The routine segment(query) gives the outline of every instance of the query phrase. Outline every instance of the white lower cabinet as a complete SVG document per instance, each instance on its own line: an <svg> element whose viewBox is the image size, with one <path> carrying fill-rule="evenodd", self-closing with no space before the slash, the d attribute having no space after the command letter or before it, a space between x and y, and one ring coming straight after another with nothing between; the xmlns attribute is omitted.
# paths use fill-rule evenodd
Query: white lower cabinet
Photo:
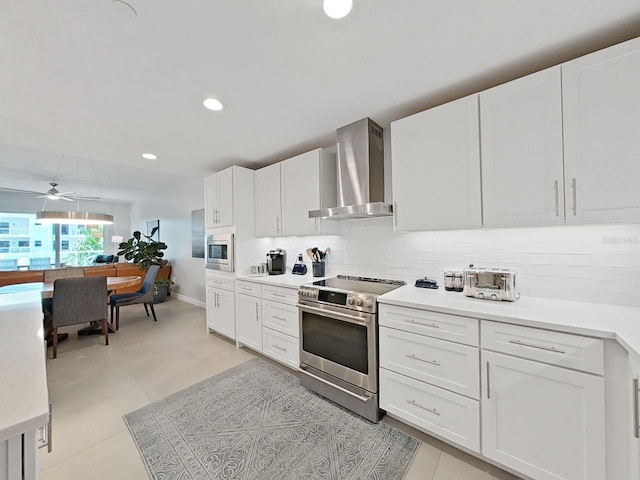
<svg viewBox="0 0 640 480"><path fill-rule="evenodd" d="M234 296L234 282L233 278L217 277L213 275L207 275L206 300L207 306L206 310L207 328L211 330L226 336L232 339L236 339L235 305Z"/></svg>
<svg viewBox="0 0 640 480"><path fill-rule="evenodd" d="M236 339L238 343L251 348L262 353L262 332L261 317L261 299L241 294L236 295L236 326L237 334Z"/></svg>
<svg viewBox="0 0 640 480"><path fill-rule="evenodd" d="M480 421L479 402L468 398L394 372L381 367L380 372L380 406L388 412L426 431L449 440L476 452L480 452Z"/></svg>
<svg viewBox="0 0 640 480"><path fill-rule="evenodd" d="M263 354L294 369L299 368L299 351L298 338L291 336L269 328L263 328L262 332L263 336Z"/></svg>
<svg viewBox="0 0 640 480"><path fill-rule="evenodd" d="M429 433L476 452L480 452L479 361L478 336L479 320L423 310L395 306L381 305L379 314L380 376L380 407L389 413ZM464 343L451 342L449 338L454 338Z"/></svg>
<svg viewBox="0 0 640 480"><path fill-rule="evenodd" d="M299 368L299 325L297 303L297 288L263 285L262 296L263 320L262 324L263 354L294 369Z"/></svg>
<svg viewBox="0 0 640 480"><path fill-rule="evenodd" d="M493 352L482 351L482 452L485 456L532 478L543 480L561 479L602 480L606 478L605 448L604 381L602 377Z"/></svg>

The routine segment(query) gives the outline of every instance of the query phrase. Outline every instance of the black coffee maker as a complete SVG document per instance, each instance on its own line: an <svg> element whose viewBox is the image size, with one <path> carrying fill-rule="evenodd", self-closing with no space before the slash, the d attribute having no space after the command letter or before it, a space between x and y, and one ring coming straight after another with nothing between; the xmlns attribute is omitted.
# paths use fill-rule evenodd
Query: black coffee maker
<svg viewBox="0 0 640 480"><path fill-rule="evenodd" d="M282 249L278 248L277 249L271 250L266 254L267 258L267 270L269 275L275 275L284 274L286 271L286 251Z"/></svg>

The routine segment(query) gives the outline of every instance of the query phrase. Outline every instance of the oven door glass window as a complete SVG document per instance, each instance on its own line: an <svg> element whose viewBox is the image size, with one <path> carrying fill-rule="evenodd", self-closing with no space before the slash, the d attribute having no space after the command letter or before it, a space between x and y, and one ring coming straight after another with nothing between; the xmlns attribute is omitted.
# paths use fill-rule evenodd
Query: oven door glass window
<svg viewBox="0 0 640 480"><path fill-rule="evenodd" d="M304 311L302 325L302 350L364 374L369 374L368 357L367 326L355 324Z"/></svg>

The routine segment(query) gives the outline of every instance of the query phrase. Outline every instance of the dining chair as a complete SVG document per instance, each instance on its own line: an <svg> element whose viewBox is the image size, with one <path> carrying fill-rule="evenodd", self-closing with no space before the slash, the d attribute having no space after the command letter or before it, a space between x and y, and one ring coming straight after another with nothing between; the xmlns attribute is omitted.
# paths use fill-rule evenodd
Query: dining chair
<svg viewBox="0 0 640 480"><path fill-rule="evenodd" d="M81 268L62 268L60 269L55 269L45 270L43 278L44 283L53 283L60 278L71 278L84 277L84 270ZM51 327L52 298L42 298L42 307L44 318L45 338L49 338L51 333L52 325ZM67 334L63 334L65 339Z"/></svg>
<svg viewBox="0 0 640 480"><path fill-rule="evenodd" d="M155 322L157 319L154 308L154 284L161 267L160 265L151 265L147 270L142 287L137 292L111 295L110 300L111 314L110 321L113 325L114 315L115 308L116 320L115 329L119 330L120 307L143 303L147 316L149 316L149 311L147 307L150 307Z"/></svg>
<svg viewBox="0 0 640 480"><path fill-rule="evenodd" d="M93 277L61 278L54 281L54 285L51 317L53 329L53 359L57 358L57 341L58 328L64 326L90 322L100 322L102 326L102 331L105 337L105 345L109 345L107 323L107 306L105 300L107 288L107 276L94 276Z"/></svg>

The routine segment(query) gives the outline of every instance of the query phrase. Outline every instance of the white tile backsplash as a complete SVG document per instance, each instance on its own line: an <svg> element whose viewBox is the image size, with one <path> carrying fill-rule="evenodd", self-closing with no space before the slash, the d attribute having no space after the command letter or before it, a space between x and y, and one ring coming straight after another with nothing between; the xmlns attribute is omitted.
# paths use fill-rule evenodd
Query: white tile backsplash
<svg viewBox="0 0 640 480"><path fill-rule="evenodd" d="M461 270L470 264L509 268L516 270L518 288L522 295L549 298L640 306L640 224L620 225L566 226L530 228L490 229L394 233L391 217L340 221L338 236L283 237L256 240L256 263L262 261L268 249L278 247L287 249L289 266L294 265L297 255L309 247L331 248L327 260L327 275L346 274L398 279L413 284L417 278L428 276L442 282L444 270ZM304 258L310 270L311 260L304 254Z"/></svg>

